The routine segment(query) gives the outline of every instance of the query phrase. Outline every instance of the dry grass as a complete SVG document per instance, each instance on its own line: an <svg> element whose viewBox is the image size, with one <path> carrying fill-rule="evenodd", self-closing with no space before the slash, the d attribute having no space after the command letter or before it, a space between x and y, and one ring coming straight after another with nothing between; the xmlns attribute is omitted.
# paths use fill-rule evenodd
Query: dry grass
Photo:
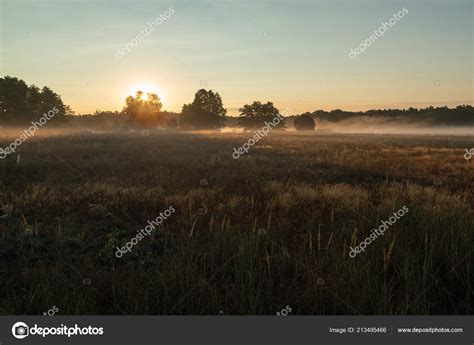
<svg viewBox="0 0 474 345"><path fill-rule="evenodd" d="M474 162L463 159L464 148L474 146L474 138L318 134L272 133L238 160L231 158L232 148L240 146L251 136L247 133L153 133L149 136L132 133L54 133L50 136L45 132L20 146L20 163L14 155L0 162L0 202L5 206L0 224L0 314L39 314L56 304L62 314L219 314L272 314L289 304L295 314L472 314ZM177 210L151 238L146 238L120 260L115 257L115 247L124 243L171 204ZM348 257L348 247L366 237L375 226L404 205L408 206L410 212L354 259ZM8 138L2 137L2 147L9 143ZM91 279L92 285L83 285L85 278Z"/></svg>

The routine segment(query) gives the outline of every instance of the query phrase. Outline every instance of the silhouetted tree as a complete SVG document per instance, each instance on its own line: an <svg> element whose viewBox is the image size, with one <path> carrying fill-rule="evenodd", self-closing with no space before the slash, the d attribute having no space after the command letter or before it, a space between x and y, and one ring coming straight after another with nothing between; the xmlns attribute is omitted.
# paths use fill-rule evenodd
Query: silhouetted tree
<svg viewBox="0 0 474 345"><path fill-rule="evenodd" d="M7 76L0 79L0 113L3 120L20 120L27 117L27 105L26 101L28 89L27 84L22 80Z"/></svg>
<svg viewBox="0 0 474 345"><path fill-rule="evenodd" d="M162 104L158 95L153 93L148 93L146 97L142 91L137 91L135 96L128 96L126 99L126 104L122 112L128 116L130 124L142 127L150 128L162 123L165 116L161 111Z"/></svg>
<svg viewBox="0 0 474 345"><path fill-rule="evenodd" d="M28 87L27 91L26 100L26 104L28 111L29 115L30 114L35 118L36 118L42 114L43 104L43 98L41 92L41 91L37 86L33 85L32 85ZM50 110L46 110L46 112L48 111Z"/></svg>
<svg viewBox="0 0 474 345"><path fill-rule="evenodd" d="M195 97L192 103L183 105L183 107L179 121L180 127L185 128L196 128L200 129L209 128L218 128L224 126L227 111L223 106L222 100L218 92L214 93L212 90L206 91L205 89L201 89L196 92Z"/></svg>
<svg viewBox="0 0 474 345"><path fill-rule="evenodd" d="M272 102L268 102L264 104L258 101L254 101L251 105L246 104L241 108L239 109L240 115L239 121L239 125L247 130L260 128L265 126L265 122L271 122L276 117L280 114L278 109L274 106ZM275 127L279 129L284 129L285 125L284 121L279 121L281 122Z"/></svg>
<svg viewBox="0 0 474 345"><path fill-rule="evenodd" d="M49 88L45 86L41 90L41 103L39 107L39 114L46 113L54 107L58 107L58 112L55 116L55 118L61 118L68 114L73 114L69 106L65 106L62 101L60 96L54 92Z"/></svg>
<svg viewBox="0 0 474 345"><path fill-rule="evenodd" d="M314 130L316 125L314 120L312 116L307 113L306 113L294 118L294 127L298 130Z"/></svg>
<svg viewBox="0 0 474 345"><path fill-rule="evenodd" d="M56 108L55 115L51 119L52 122L57 122L65 119L65 116L73 113L69 106L65 106L60 96L47 87L43 87L41 90L35 85L28 86L23 80L16 78L7 76L0 79L0 120L3 121L18 123L24 123L37 120L45 114Z"/></svg>

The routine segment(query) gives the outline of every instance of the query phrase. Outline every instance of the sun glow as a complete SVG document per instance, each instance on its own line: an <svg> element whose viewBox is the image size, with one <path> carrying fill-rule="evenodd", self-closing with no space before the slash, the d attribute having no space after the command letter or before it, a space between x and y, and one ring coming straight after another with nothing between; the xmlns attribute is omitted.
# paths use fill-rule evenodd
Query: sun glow
<svg viewBox="0 0 474 345"><path fill-rule="evenodd" d="M162 103L166 99L164 94L161 89L152 84L136 84L129 90L129 95L135 96L137 91L142 91L143 93L141 99L146 101L147 99L148 101L148 93L153 93L158 95Z"/></svg>

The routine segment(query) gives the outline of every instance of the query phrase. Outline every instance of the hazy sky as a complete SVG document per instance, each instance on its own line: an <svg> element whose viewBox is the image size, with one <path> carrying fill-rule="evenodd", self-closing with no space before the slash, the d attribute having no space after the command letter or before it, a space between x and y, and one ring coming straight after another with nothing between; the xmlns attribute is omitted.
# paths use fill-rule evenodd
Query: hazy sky
<svg viewBox="0 0 474 345"><path fill-rule="evenodd" d="M78 114L97 110L120 110L131 88L138 83L156 85L164 99L165 110L179 111L184 103L191 102L196 91L202 87L218 91L230 114L236 114L239 107L254 100L271 101L282 111L289 106L292 114L323 109L365 110L372 108L397 108L413 106L473 104L473 0L347 1L285 1L237 0L203 1L106 1L102 0L58 1L1 0L0 74L19 77L29 84L52 87ZM349 59L350 48L354 49L404 6L409 12L355 59ZM175 12L121 59L116 58L117 49L122 48L171 6Z"/></svg>

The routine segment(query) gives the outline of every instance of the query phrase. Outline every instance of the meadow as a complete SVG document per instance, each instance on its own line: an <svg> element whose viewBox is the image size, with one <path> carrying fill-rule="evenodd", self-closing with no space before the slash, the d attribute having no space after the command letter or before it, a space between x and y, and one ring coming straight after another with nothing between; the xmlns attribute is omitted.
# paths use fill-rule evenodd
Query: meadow
<svg viewBox="0 0 474 345"><path fill-rule="evenodd" d="M273 131L238 159L232 159L232 151L251 138L251 133L181 132L158 130L147 133L129 132L66 131L41 129L36 136L23 143L16 152L0 162L0 314L41 314L56 305L61 315L95 314L212 315L274 315L289 305L292 315L370 315L473 314L474 158L466 161L463 149L474 147L474 136L373 135L281 132ZM371 230L405 205L410 211L354 259L349 257L349 249L367 237ZM130 252L120 258L115 257L116 246L122 246L170 205L177 209L152 235L141 240ZM1 148L9 144L15 133L1 132Z"/></svg>

